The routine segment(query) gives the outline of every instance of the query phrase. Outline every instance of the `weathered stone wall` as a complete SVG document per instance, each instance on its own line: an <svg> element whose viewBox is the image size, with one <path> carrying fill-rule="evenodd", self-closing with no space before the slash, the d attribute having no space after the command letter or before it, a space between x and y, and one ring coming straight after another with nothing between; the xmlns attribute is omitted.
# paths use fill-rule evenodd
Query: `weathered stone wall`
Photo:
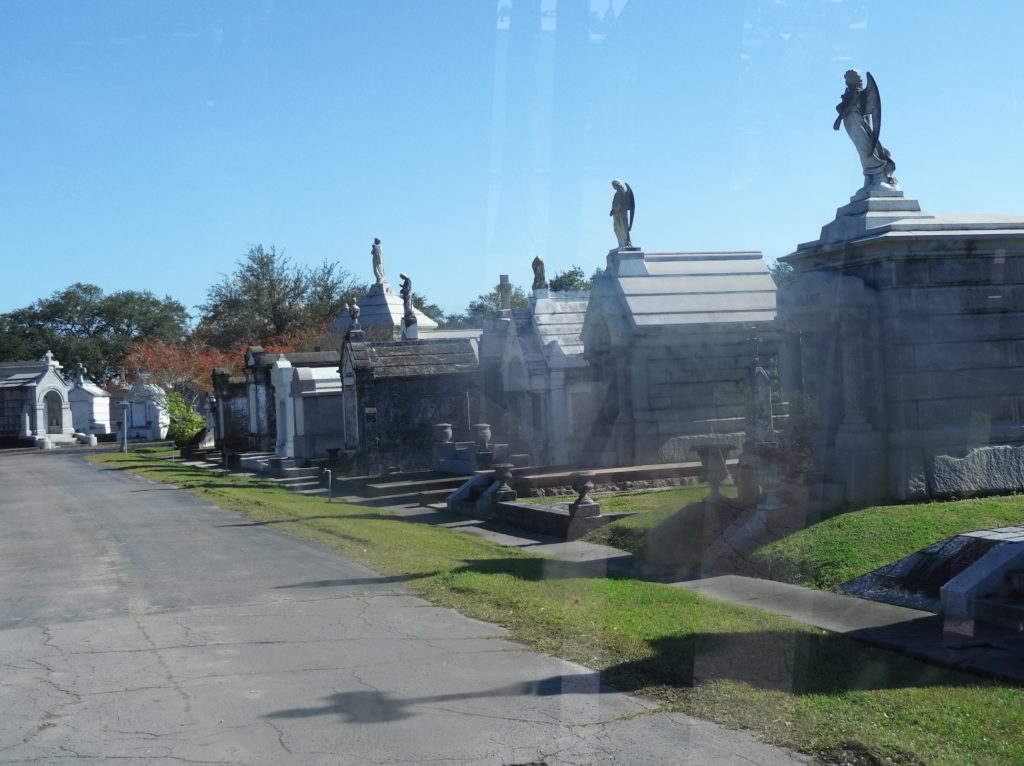
<svg viewBox="0 0 1024 766"><path fill-rule="evenodd" d="M379 439L377 443L378 456L383 465L397 465L406 470L430 469L431 463L434 424L442 422L452 423L454 432L468 433L472 422L479 416L477 397L468 393L475 392L475 381L465 374L431 379L385 379L377 382L374 393L376 408L374 429Z"/></svg>
<svg viewBox="0 0 1024 766"><path fill-rule="evenodd" d="M343 416L343 396L339 393L327 395L306 396L301 399L303 432L294 436L294 455L305 457L325 456L327 449L344 449Z"/></svg>
<svg viewBox="0 0 1024 766"><path fill-rule="evenodd" d="M24 417L23 413L26 407L34 407L34 399L32 390L17 388L0 389L0 438L9 439L18 439L24 430Z"/></svg>
<svg viewBox="0 0 1024 766"><path fill-rule="evenodd" d="M798 348L783 362L794 365L797 393L814 400L817 411L817 442L823 451L824 479L844 484L844 499L853 502L882 498L909 499L937 494L928 475L936 455L964 456L971 448L995 444L1024 445L1024 240L1024 222L1002 228L988 223L962 220L915 229L909 226L850 243L806 249L787 257L800 278L779 292L780 321L793 333ZM851 458L863 465L859 480L848 472Z"/></svg>

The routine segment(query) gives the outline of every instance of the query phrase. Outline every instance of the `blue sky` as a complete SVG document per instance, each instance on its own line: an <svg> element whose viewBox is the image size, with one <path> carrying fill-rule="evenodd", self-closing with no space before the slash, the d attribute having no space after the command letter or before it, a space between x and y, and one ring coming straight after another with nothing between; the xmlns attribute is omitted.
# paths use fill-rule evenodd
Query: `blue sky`
<svg viewBox="0 0 1024 766"><path fill-rule="evenodd" d="M638 197L633 241L648 250L754 249L772 260L811 239L860 185L859 163L847 137L830 129L847 67L872 71L885 104L882 140L891 151L903 189L931 213L1023 214L1024 61L1019 40L1024 2L942 2L938 0L353 0L132 0L0 0L0 223L5 249L0 311L13 310L77 281L173 296L191 309L252 244L274 245L299 264L337 261L365 281L372 280L369 251L374 235L383 239L387 277L409 272L416 290L449 311L460 310L507 272L514 283L529 286L533 256L544 258L549 275L578 263L590 274L616 243L608 216L612 177L629 181Z"/></svg>

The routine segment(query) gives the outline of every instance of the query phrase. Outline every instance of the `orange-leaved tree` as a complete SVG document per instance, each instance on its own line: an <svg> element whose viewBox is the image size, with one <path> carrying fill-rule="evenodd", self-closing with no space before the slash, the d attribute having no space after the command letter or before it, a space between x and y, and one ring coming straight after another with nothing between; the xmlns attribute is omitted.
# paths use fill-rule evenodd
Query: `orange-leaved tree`
<svg viewBox="0 0 1024 766"><path fill-rule="evenodd" d="M227 354L195 339L190 339L179 343L156 340L131 344L123 360L123 367L128 382L154 384L168 392L179 392L190 406L212 387L212 370L219 367L231 367L237 364L233 354Z"/></svg>

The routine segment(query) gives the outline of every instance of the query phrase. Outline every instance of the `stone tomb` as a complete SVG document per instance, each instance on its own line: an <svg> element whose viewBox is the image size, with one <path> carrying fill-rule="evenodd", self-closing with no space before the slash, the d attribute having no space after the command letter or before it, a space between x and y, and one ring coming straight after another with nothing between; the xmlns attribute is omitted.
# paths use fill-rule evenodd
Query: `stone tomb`
<svg viewBox="0 0 1024 766"><path fill-rule="evenodd" d="M417 340L370 342L360 330L349 330L341 350L342 430L345 451L359 455L357 470L370 474L395 466L405 470L427 469L431 466L434 425L442 422L452 424L456 434L468 434L471 424L479 420L479 356L477 339L458 333L431 332L428 338Z"/></svg>
<svg viewBox="0 0 1024 766"><path fill-rule="evenodd" d="M262 346L251 346L246 350L244 373L247 393L248 451L259 452L276 452L278 444L277 427L278 403L275 396L272 378L273 365L278 356L266 351ZM284 355L292 367L321 367L333 369L332 374L337 375L339 351L315 351L311 352L292 352ZM225 425L226 430L236 430ZM229 412L223 408L224 416Z"/></svg>
<svg viewBox="0 0 1024 766"><path fill-rule="evenodd" d="M801 405L801 425L817 459L814 478L825 502L863 504L887 498L905 500L958 493L945 484L940 489L934 477L938 456L964 457L973 447L1024 444L1024 227L1024 219L992 216L931 216L921 212L918 203L891 189L860 190L815 239L782 259L794 268L798 280L779 291L779 322L786 332L782 363L783 396ZM978 492L976 476L962 491Z"/></svg>
<svg viewBox="0 0 1024 766"><path fill-rule="evenodd" d="M99 435L112 434L111 419L110 394L85 377L86 369L78 362L73 369L73 379L68 398L75 432L87 435Z"/></svg>
<svg viewBox="0 0 1024 766"><path fill-rule="evenodd" d="M215 399L214 412L215 434L215 447L226 453L240 453L248 450L249 440L249 407L248 386L244 375L232 375L230 370L223 368L213 370L212 377L213 391Z"/></svg>
<svg viewBox="0 0 1024 766"><path fill-rule="evenodd" d="M68 387L60 373L62 366L48 351L39 361L33 361L0 363L0 439L28 441L43 447L47 447L57 443L74 443L73 419L68 399Z"/></svg>
<svg viewBox="0 0 1024 766"><path fill-rule="evenodd" d="M581 334L589 296L588 292L551 292L545 287L534 290L526 309L509 309L487 323L480 341L483 417L495 434L508 441L511 453L529 453L533 465L569 465L577 460L593 422L594 415L593 396L594 386L589 378L588 364L584 358Z"/></svg>
<svg viewBox="0 0 1024 766"><path fill-rule="evenodd" d="M775 284L758 252L688 252L654 253L622 249L609 252L605 274L594 282L582 329L584 353L597 389L598 407L591 431L583 440L589 450L578 459L594 466L628 465L698 459L692 446L709 441L742 445L751 396L750 375L757 354L766 367L774 355Z"/></svg>
<svg viewBox="0 0 1024 766"><path fill-rule="evenodd" d="M329 450L341 451L344 446L342 408L342 387L337 366L296 367L286 355L280 354L272 366L271 377L276 405L276 433L275 456L303 460L327 455Z"/></svg>

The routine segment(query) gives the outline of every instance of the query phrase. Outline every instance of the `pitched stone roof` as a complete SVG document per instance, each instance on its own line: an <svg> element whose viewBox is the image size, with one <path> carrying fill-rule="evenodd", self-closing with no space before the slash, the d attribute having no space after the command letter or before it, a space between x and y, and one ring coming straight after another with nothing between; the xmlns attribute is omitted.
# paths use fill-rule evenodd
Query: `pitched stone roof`
<svg viewBox="0 0 1024 766"><path fill-rule="evenodd" d="M400 328L404 315L404 306L402 298L395 294L389 283L385 282L371 285L370 289L357 303L360 309L359 324L364 327L375 325L388 325ZM421 332L437 329L437 323L414 307L414 313L417 319L418 328ZM344 312L327 326L332 330L345 331L351 324L351 316Z"/></svg>
<svg viewBox="0 0 1024 766"><path fill-rule="evenodd" d="M376 378L391 378L463 373L474 373L478 370L479 362L476 342L471 339L421 340L374 343L351 343L353 363L357 369L370 369Z"/></svg>
<svg viewBox="0 0 1024 766"><path fill-rule="evenodd" d="M291 352L284 355L287 360L295 367L320 367L334 365L336 367L340 360L340 354L338 350L327 350L329 351L307 352Z"/></svg>
<svg viewBox="0 0 1024 766"><path fill-rule="evenodd" d="M550 293L548 297L531 299L529 308L512 309L511 316L523 362L529 367L546 366L553 352L568 358L578 358L583 365L583 344L581 335L590 292L582 291L561 293Z"/></svg>
<svg viewBox="0 0 1024 766"><path fill-rule="evenodd" d="M613 251L609 256L609 267L594 293L617 294L624 303L634 327L697 324L741 323L750 324L768 322L775 318L777 288L759 252L706 252L644 253L640 251Z"/></svg>

